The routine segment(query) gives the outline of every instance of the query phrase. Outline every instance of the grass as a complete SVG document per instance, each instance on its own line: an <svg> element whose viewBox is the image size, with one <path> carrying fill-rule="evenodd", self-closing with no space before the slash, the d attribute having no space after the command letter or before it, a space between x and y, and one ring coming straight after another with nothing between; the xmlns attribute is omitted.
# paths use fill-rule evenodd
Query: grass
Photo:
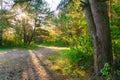
<svg viewBox="0 0 120 80"><path fill-rule="evenodd" d="M89 64L89 62L91 63L92 62L92 60L88 59L87 55L84 56L84 55L83 56L79 56L80 58L82 58L82 61L79 61L80 63L79 63L79 66L77 65L77 63L73 62L77 60L76 58L78 58L78 60L80 59L78 57L74 58L74 56L71 56L71 54L74 54L75 55L75 52L77 53L76 51L72 51L70 49L61 50L62 51L56 52L57 55L50 56L48 59L52 62L54 62L54 65L52 66L52 68L54 71L60 72L61 74L65 76L68 76L74 79L73 80L86 80L90 78L89 73L86 73L89 72L89 71L91 68L90 67L93 65ZM73 63L71 64L70 60L74 60L72 61ZM82 55L82 53L79 53L79 55ZM85 69L83 69L81 67L84 67ZM86 59L87 56L87 60L84 60L84 59ZM75 63L75 65L72 64ZM88 62L87 60L89 60ZM86 65L88 66L86 67ZM88 56L91 57L91 56ZM72 53L71 52L72 52ZM74 52L74 53L73 53ZM85 57L86 56L86 57ZM75 59L75 60L74 59ZM84 60L84 61L83 60ZM87 62L86 61L87 61Z"/></svg>
<svg viewBox="0 0 120 80"><path fill-rule="evenodd" d="M36 45L32 46L27 46L17 47L15 48L20 49L31 50L35 50L40 48Z"/></svg>
<svg viewBox="0 0 120 80"><path fill-rule="evenodd" d="M52 61L55 61L57 58L57 56L50 56L48 59Z"/></svg>
<svg viewBox="0 0 120 80"><path fill-rule="evenodd" d="M7 47L2 46L4 47L0 47L0 51L9 50L16 48L14 47L7 46Z"/></svg>
<svg viewBox="0 0 120 80"><path fill-rule="evenodd" d="M60 47L67 47L69 45L67 44L64 42L64 43L60 41L56 42L57 41L44 41L46 42L36 43L40 46L51 46L55 47L53 46Z"/></svg>
<svg viewBox="0 0 120 80"><path fill-rule="evenodd" d="M28 46L4 46L0 47L0 51L8 50L17 49L32 50L34 50L40 48L36 45L32 45Z"/></svg>

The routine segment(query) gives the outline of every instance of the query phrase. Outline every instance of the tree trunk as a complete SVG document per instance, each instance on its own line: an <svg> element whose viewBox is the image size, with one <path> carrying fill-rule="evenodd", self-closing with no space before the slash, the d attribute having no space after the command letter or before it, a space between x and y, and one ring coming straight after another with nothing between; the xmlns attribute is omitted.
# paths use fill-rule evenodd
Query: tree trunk
<svg viewBox="0 0 120 80"><path fill-rule="evenodd" d="M24 46L28 45L27 44L27 38L26 25L26 20L24 19L23 18L22 23L23 32L23 36Z"/></svg>
<svg viewBox="0 0 120 80"><path fill-rule="evenodd" d="M28 45L27 44L27 38L25 26L23 26L23 30L24 32L23 33L24 37L23 38L24 42L24 46Z"/></svg>
<svg viewBox="0 0 120 80"><path fill-rule="evenodd" d="M32 43L33 38L35 35L34 36L35 32L35 28L31 31L31 35L30 33L29 36L27 45L30 45L31 41Z"/></svg>
<svg viewBox="0 0 120 80"><path fill-rule="evenodd" d="M93 16L96 27L96 33L98 42L96 43L99 44L95 47L98 48L98 51L96 51L94 56L95 62L95 71L96 73L100 72L100 71L103 67L105 63L113 64L112 63L112 47L111 40L110 31L109 20L108 15L107 6L105 1L102 1L90 0L90 3Z"/></svg>
<svg viewBox="0 0 120 80"><path fill-rule="evenodd" d="M87 19L89 28L93 39L94 47L94 67L95 73L97 77L98 80L101 74L101 72L100 72L102 68L103 68L105 63L113 64L112 63L113 59L112 58L112 47L110 34L109 21L106 3L105 1L101 1L101 2L97 0L85 0L85 4L86 2L87 4L84 9L85 14Z"/></svg>

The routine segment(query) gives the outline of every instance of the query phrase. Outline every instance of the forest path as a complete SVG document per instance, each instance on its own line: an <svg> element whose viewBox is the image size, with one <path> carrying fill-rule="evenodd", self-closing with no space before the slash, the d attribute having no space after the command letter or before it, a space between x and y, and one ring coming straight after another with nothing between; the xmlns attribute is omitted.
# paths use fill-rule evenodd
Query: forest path
<svg viewBox="0 0 120 80"><path fill-rule="evenodd" d="M37 50L16 50L18 49L4 51L0 51L0 80L68 80L66 79L62 76L63 75L58 74L50 69L52 65L53 64L49 61L48 57L55 54L55 52L66 48L52 47L43 47Z"/></svg>

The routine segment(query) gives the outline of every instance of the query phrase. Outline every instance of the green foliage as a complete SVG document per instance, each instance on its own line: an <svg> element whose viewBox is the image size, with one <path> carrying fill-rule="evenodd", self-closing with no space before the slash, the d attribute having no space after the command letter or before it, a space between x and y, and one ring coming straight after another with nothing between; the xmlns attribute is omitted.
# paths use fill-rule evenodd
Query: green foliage
<svg viewBox="0 0 120 80"><path fill-rule="evenodd" d="M112 80L111 76L111 72L113 69L113 68L109 63L105 63L103 68L101 70L102 75L106 77L107 80ZM116 75L117 76L119 77L120 75L120 70L118 68L117 70L113 71Z"/></svg>
<svg viewBox="0 0 120 80"><path fill-rule="evenodd" d="M16 47L6 46L8 47L4 46L6 47L3 46L1 48L0 46L0 51L10 50L15 48Z"/></svg>
<svg viewBox="0 0 120 80"><path fill-rule="evenodd" d="M67 60L67 64L65 65L63 69L63 73L74 76L78 77L78 75L79 75L77 71L81 69L81 70L85 70L89 68L92 64L93 66L93 47L92 40L89 33L87 26L87 25L84 14L82 13L80 5L80 1L79 0L73 1L75 0L71 0L65 1L67 0L62 0L59 6L58 7L58 8L62 8L58 16L54 21L57 27L60 31L60 33L57 37L56 40L60 41L64 41L69 44L68 45L70 48L70 50L66 52L63 52L62 58L64 59L62 60ZM67 1L69 5L66 5Z"/></svg>
<svg viewBox="0 0 120 80"><path fill-rule="evenodd" d="M29 49L36 49L37 47L37 45L32 41L30 44L30 45L25 46L23 41L24 40L20 38L18 34L17 36L14 32L12 34L12 32L14 29L7 28L7 30L6 28L3 34L3 45L1 48L2 50L2 47L5 48L5 47L8 48L16 48Z"/></svg>
<svg viewBox="0 0 120 80"><path fill-rule="evenodd" d="M84 53L79 50L75 49L72 49L66 53L65 52L63 56L68 60L68 61L70 65L74 68L76 67L77 68L82 69L86 69L90 67L93 63L91 62L93 61L92 58L92 54L90 54Z"/></svg>
<svg viewBox="0 0 120 80"><path fill-rule="evenodd" d="M46 40L42 41L41 40L38 44L37 42L38 45L47 46L51 46L64 47L68 47L69 45L67 41L61 40L49 41L51 40L45 41Z"/></svg>
<svg viewBox="0 0 120 80"><path fill-rule="evenodd" d="M13 18L13 14L12 16L13 13L11 11L3 10L0 9L0 29L8 27L13 27L13 26L10 22L9 20Z"/></svg>
<svg viewBox="0 0 120 80"><path fill-rule="evenodd" d="M107 63L105 63L104 67L101 71L102 75L106 77L110 77L111 66ZM108 78L108 80L109 80L109 79Z"/></svg>
<svg viewBox="0 0 120 80"><path fill-rule="evenodd" d="M113 14L114 12L113 17L112 24L118 26L120 26L120 21L119 23L120 19L120 2L116 3L115 1L113 4Z"/></svg>
<svg viewBox="0 0 120 80"><path fill-rule="evenodd" d="M61 63L57 62L59 67L61 67L62 73L64 75L68 75L74 77L81 77L81 74L78 72L82 70L84 71L85 70L86 71L92 64L93 66L93 55L92 54L84 53L76 49L72 49L68 50L64 50L60 51L60 55L62 56L58 56L60 57L56 59L60 59L57 61L61 61L62 59L62 63L60 62ZM54 57L51 58L54 59ZM84 74L83 72L82 74Z"/></svg>
<svg viewBox="0 0 120 80"><path fill-rule="evenodd" d="M29 46L24 46L23 44L17 44L18 45L14 44L14 42L13 41L7 41L7 43L8 43L7 45L3 45L2 47L0 47L0 50L9 50L9 49L25 49L25 50L34 50L40 48L34 42L31 42L31 44ZM8 45L8 44L10 44Z"/></svg>
<svg viewBox="0 0 120 80"><path fill-rule="evenodd" d="M116 72L118 77L119 76L120 78L120 70L117 70Z"/></svg>
<svg viewBox="0 0 120 80"><path fill-rule="evenodd" d="M54 61L58 58L55 56L50 56L48 59L52 61Z"/></svg>
<svg viewBox="0 0 120 80"><path fill-rule="evenodd" d="M21 20L16 20L15 22L17 23L14 25L17 25L13 28L15 28L17 36L19 36L19 38L21 41L22 44L24 42L25 47L26 46L30 44L32 40L33 41L34 40L36 42L44 41L44 40L48 39L49 32L48 31L41 28L40 27L44 25L46 24L44 23L48 23L47 22L46 18L47 19L49 14L51 13L49 8L48 7L47 3L43 0L14 0L15 4L12 6L15 8L17 6L22 9L24 8L25 9L21 11L26 14L27 17L25 17ZM33 15L31 16L28 15ZM34 25L34 29L33 27Z"/></svg>
<svg viewBox="0 0 120 80"><path fill-rule="evenodd" d="M120 21L119 23L120 19L120 2L116 3L117 2L113 2L113 7L112 5L113 9L113 18L111 24L111 32L112 36L111 34L112 38L112 48L114 57L114 61L115 61L117 65L120 65L120 35L119 37L120 33Z"/></svg>
<svg viewBox="0 0 120 80"><path fill-rule="evenodd" d="M15 47L15 48L28 50L35 50L40 48L33 42L31 42L30 45L26 46L23 46L25 45Z"/></svg>

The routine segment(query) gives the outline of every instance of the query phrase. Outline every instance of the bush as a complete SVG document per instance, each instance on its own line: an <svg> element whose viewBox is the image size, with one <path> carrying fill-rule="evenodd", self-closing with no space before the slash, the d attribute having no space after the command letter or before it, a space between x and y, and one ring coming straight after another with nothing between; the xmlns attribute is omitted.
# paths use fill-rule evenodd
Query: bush
<svg viewBox="0 0 120 80"><path fill-rule="evenodd" d="M86 69L90 67L93 63L93 59L92 55L86 53L82 53L82 52L76 49L73 49L69 50L69 52L65 53L64 54L64 58L67 58L68 62L69 60L70 65L74 66L72 67L77 67L81 69Z"/></svg>

